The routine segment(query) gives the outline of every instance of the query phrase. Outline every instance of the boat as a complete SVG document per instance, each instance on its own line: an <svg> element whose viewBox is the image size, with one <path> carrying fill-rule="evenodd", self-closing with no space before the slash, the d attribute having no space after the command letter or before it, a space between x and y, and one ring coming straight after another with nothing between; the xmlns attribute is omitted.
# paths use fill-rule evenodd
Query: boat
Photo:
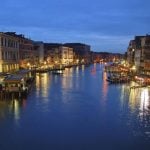
<svg viewBox="0 0 150 150"><path fill-rule="evenodd" d="M63 74L63 70L56 70L52 71L52 74L60 75Z"/></svg>
<svg viewBox="0 0 150 150"><path fill-rule="evenodd" d="M131 80L127 77L117 77L111 76L113 77L108 77L106 80L111 83L126 83L130 81Z"/></svg>

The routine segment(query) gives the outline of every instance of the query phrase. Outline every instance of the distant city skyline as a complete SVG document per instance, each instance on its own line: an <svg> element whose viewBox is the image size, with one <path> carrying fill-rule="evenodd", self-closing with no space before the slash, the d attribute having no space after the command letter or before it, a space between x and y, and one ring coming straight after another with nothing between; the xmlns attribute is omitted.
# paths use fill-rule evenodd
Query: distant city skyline
<svg viewBox="0 0 150 150"><path fill-rule="evenodd" d="M1 3L0 16L0 31L4 32L9 31L15 32L19 34L23 34L27 37L33 40L48 42L53 43L67 43L71 42L80 43L85 43L91 45L91 50L96 51L100 51L115 52L124 53L127 49L129 41L137 35L143 35L150 34L149 25L150 27L150 8L149 10L150 0L126 0L122 1L118 0L105 1L99 0L53 0L25 0L27 1L19 0L6 0Z"/></svg>

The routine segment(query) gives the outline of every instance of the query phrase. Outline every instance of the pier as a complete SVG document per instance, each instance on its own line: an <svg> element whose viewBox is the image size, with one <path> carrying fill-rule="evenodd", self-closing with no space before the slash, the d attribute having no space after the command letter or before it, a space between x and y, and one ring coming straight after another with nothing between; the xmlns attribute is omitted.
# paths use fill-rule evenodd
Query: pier
<svg viewBox="0 0 150 150"><path fill-rule="evenodd" d="M148 85L137 85L135 86L131 86L130 89L136 89L141 88L148 87Z"/></svg>
<svg viewBox="0 0 150 150"><path fill-rule="evenodd" d="M29 70L20 70L20 71L14 74L10 74L4 77L2 78L4 78L1 84L0 85L0 100L6 100L11 99L13 100L14 98L19 99L23 97L26 97L32 86L34 79L34 77Z"/></svg>

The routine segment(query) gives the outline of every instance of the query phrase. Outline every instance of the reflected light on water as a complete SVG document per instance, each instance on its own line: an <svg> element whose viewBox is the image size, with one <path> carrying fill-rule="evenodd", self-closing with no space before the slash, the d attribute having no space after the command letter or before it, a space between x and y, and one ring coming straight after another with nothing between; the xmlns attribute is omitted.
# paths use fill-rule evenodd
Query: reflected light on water
<svg viewBox="0 0 150 150"><path fill-rule="evenodd" d="M135 109L136 106L139 100L140 99L136 99L140 96L139 95L136 90L132 90L130 91L129 102L130 106L132 110Z"/></svg>
<svg viewBox="0 0 150 150"><path fill-rule="evenodd" d="M62 79L62 87L65 89L69 89L73 87L73 83L72 78L73 69L71 68L68 69L68 67L65 71L65 74L63 78Z"/></svg>
<svg viewBox="0 0 150 150"><path fill-rule="evenodd" d="M80 74L79 73L79 66L77 66L76 69L76 75Z"/></svg>
<svg viewBox="0 0 150 150"><path fill-rule="evenodd" d="M13 119L16 121L17 124L18 122L21 118L21 110L25 109L27 105L26 100L27 99L21 99L17 100L19 99L16 99L12 100L11 101L9 100L0 102L0 119L7 118L8 113L9 114L12 114Z"/></svg>
<svg viewBox="0 0 150 150"><path fill-rule="evenodd" d="M83 73L85 69L85 65L82 65L82 71Z"/></svg>
<svg viewBox="0 0 150 150"><path fill-rule="evenodd" d="M13 102L14 114L14 118L15 120L19 120L20 118L20 110L19 101L17 100L13 100L12 104Z"/></svg>
<svg viewBox="0 0 150 150"><path fill-rule="evenodd" d="M148 109L150 106L149 92L148 88L142 88L140 89L133 89L130 91L130 95L129 100L130 106L133 110L134 109L137 107L140 109L141 113Z"/></svg>
<svg viewBox="0 0 150 150"><path fill-rule="evenodd" d="M120 98L122 106L124 105L124 99L128 99L126 98L129 97L129 89L127 85L122 85L121 89L121 93Z"/></svg>
<svg viewBox="0 0 150 150"><path fill-rule="evenodd" d="M73 68L65 68L65 70L63 76L72 76L73 70Z"/></svg>
<svg viewBox="0 0 150 150"><path fill-rule="evenodd" d="M150 102L149 95L148 88L144 89L142 89L141 95L141 99L140 110L144 111L144 110L148 109L149 105L150 107L150 103L149 100Z"/></svg>
<svg viewBox="0 0 150 150"><path fill-rule="evenodd" d="M150 105L149 92L148 88L144 88L143 90L142 88L141 94L140 109L139 117L140 119L140 124L141 126L144 130L145 135L150 138L150 131L149 133L150 129Z"/></svg>
<svg viewBox="0 0 150 150"><path fill-rule="evenodd" d="M106 96L108 91L108 83L106 79L107 79L107 73L105 72L103 72L103 84L102 88L103 96L104 100L106 100Z"/></svg>
<svg viewBox="0 0 150 150"><path fill-rule="evenodd" d="M79 87L79 67L78 65L75 69L75 72L76 78L74 78L74 82L72 81L74 84L74 88L78 89ZM72 80L73 80L73 79L72 78Z"/></svg>
<svg viewBox="0 0 150 150"><path fill-rule="evenodd" d="M139 107L139 104L141 100L140 99L141 95L140 97L141 93L141 89L130 89L129 93L130 91L129 99L129 103L130 107L132 110L132 111L136 109L136 107ZM138 84L134 82L131 82L130 85L130 87L135 86Z"/></svg>
<svg viewBox="0 0 150 150"><path fill-rule="evenodd" d="M36 92L36 96L37 94L38 98L41 93L42 97L47 97L48 95L48 90L50 79L49 80L49 75L46 73L42 73L44 74L38 74L36 77L36 89L37 87Z"/></svg>

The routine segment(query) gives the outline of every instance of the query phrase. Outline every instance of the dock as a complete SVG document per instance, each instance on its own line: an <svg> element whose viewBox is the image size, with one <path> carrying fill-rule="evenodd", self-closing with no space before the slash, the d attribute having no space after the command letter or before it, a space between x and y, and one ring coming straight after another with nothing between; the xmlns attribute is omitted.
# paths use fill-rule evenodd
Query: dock
<svg viewBox="0 0 150 150"><path fill-rule="evenodd" d="M145 85L137 85L135 86L131 86L130 89L135 89L147 87L149 86Z"/></svg>
<svg viewBox="0 0 150 150"><path fill-rule="evenodd" d="M4 78L2 83L0 85L0 100L8 100L19 99L24 97L28 97L27 96L30 90L34 80L34 77L30 74L31 72L27 70L22 70L14 74L10 74Z"/></svg>

